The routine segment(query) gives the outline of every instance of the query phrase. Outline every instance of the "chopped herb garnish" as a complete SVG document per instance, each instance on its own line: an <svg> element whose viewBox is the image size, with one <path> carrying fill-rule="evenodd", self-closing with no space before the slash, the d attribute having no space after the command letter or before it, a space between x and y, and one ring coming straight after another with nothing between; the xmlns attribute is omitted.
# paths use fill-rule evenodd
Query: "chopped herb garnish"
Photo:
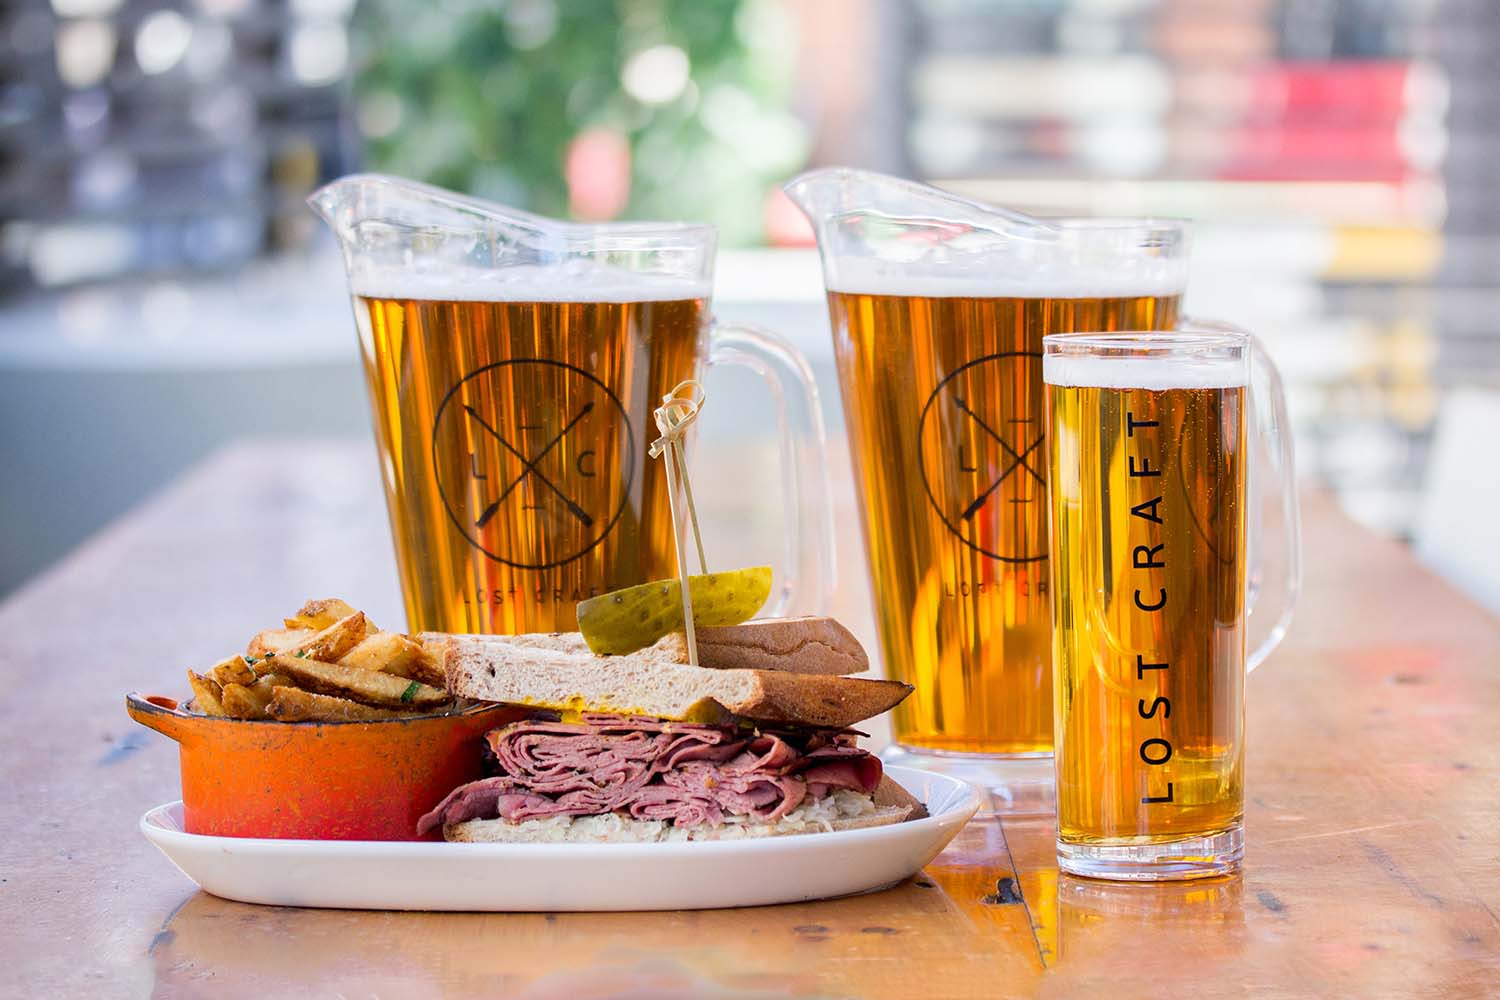
<svg viewBox="0 0 1500 1000"><path fill-rule="evenodd" d="M422 685L416 681L412 681L400 696L401 703L409 703Z"/></svg>
<svg viewBox="0 0 1500 1000"><path fill-rule="evenodd" d="M253 666L259 662L259 658L250 656L243 657L248 666Z"/></svg>
<svg viewBox="0 0 1500 1000"><path fill-rule="evenodd" d="M307 658L309 654L307 650L299 650L295 655L299 658Z"/></svg>

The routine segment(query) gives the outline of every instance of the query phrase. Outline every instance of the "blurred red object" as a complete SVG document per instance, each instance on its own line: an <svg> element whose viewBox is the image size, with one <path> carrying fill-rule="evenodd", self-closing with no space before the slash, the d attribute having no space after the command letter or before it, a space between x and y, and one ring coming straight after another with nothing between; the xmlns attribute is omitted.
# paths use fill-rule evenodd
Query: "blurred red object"
<svg viewBox="0 0 1500 1000"><path fill-rule="evenodd" d="M577 218L592 221L603 221L615 218L623 211L629 199L631 183L631 152L627 139L618 132L603 128L592 128L579 133L570 144L565 161L565 177L568 185L571 213Z"/></svg>
<svg viewBox="0 0 1500 1000"><path fill-rule="evenodd" d="M778 186L772 189L765 201L763 210L766 240L771 246L798 247L811 247L816 245L815 235L811 224L801 211Z"/></svg>

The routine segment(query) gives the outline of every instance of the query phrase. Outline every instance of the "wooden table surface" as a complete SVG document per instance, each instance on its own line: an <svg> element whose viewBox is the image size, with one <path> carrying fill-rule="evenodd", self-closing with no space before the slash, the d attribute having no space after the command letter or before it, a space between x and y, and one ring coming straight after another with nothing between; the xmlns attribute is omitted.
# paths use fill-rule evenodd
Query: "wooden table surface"
<svg viewBox="0 0 1500 1000"><path fill-rule="evenodd" d="M224 452L0 605L0 725L6 744L0 842L0 993L17 996L666 997L1069 997L1498 996L1500 985L1500 625L1418 566L1406 549L1357 529L1318 494L1306 499L1307 587L1291 639L1249 682L1248 846L1243 877L1175 886L1115 885L1058 877L1049 820L975 822L919 877L886 892L835 901L744 910L650 914L438 915L261 908L198 893L135 829L145 809L178 796L175 745L128 722L121 697L129 689L181 694L184 666L208 663L308 596L343 595L384 621L401 621L385 520L369 443L272 448L252 444ZM841 500L842 613L869 639L870 620L847 489Z"/></svg>

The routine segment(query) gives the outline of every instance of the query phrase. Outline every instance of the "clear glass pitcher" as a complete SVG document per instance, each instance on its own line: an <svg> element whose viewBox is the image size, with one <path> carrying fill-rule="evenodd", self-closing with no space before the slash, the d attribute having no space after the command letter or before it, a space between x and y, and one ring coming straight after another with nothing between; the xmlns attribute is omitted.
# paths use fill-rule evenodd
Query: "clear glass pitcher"
<svg viewBox="0 0 1500 1000"><path fill-rule="evenodd" d="M915 685L915 692L893 713L896 748L886 758L952 772L989 789L996 811L1027 812L1049 809L1053 736L1042 364L1042 336L1056 332L1171 328L1186 278L1186 232L1177 222L1121 219L1041 220L897 178L847 169L827 169L794 178L785 189L813 223L821 253L846 422L862 505L863 525L887 674Z"/></svg>
<svg viewBox="0 0 1500 1000"><path fill-rule="evenodd" d="M832 583L833 554L821 415L808 364L788 343L762 330L714 324L709 307L716 234L709 225L656 223L578 224L552 220L394 177L354 174L319 189L308 201L341 241L370 392L409 629L515 633L573 629L577 601L612 589L676 575L673 534L665 474L647 450L657 433L651 413L682 380L698 378L706 364L738 364L763 374L778 408L787 540L770 613L817 613Z"/></svg>

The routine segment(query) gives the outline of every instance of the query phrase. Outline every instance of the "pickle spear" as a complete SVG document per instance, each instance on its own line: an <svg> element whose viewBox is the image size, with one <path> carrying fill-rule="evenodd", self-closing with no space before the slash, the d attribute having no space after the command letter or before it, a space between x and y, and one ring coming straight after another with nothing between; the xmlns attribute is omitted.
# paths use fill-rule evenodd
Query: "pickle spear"
<svg viewBox="0 0 1500 1000"><path fill-rule="evenodd" d="M578 627L592 652L602 655L627 654L650 645L665 635L685 628L680 584L677 579L656 581L615 591L582 601L577 606ZM758 612L769 595L772 576L771 567L762 566L688 577L695 625L701 627L725 627L745 622Z"/></svg>

